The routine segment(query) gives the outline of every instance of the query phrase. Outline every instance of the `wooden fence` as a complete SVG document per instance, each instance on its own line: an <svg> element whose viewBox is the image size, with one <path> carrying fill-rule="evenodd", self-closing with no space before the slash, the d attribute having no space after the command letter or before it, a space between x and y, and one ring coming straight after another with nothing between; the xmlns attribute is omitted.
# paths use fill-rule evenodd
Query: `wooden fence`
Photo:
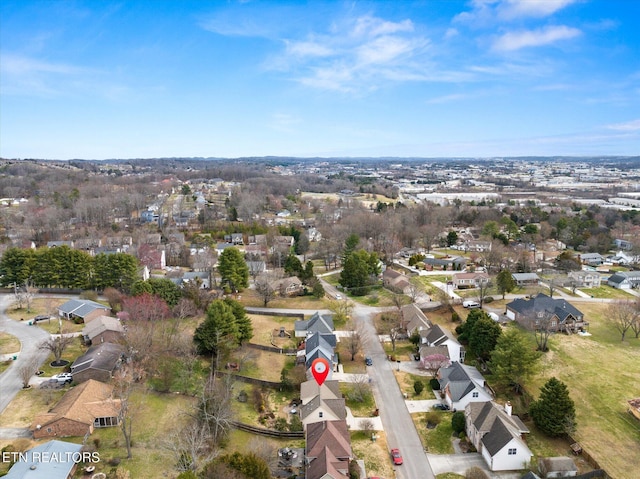
<svg viewBox="0 0 640 479"><path fill-rule="evenodd" d="M255 434L269 437L291 439L304 439L304 431L280 431L258 427L235 421L232 421L231 424L234 428Z"/></svg>

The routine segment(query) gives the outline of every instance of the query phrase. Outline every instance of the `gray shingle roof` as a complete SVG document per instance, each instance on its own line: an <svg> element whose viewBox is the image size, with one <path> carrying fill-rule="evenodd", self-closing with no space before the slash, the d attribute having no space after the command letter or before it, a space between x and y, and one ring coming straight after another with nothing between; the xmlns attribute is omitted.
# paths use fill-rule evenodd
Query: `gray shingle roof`
<svg viewBox="0 0 640 479"><path fill-rule="evenodd" d="M73 299L75 300L70 300L61 305L58 309L64 316L68 316L72 314L79 317L83 318L95 310L98 309L111 310L108 306L89 300L77 300Z"/></svg>
<svg viewBox="0 0 640 479"><path fill-rule="evenodd" d="M561 299L552 298L542 293L540 293L528 300L519 298L507 304L507 307L520 314L533 316L537 313L546 312L556 316L562 324L568 317L572 316L577 319L583 319L583 313L565 300Z"/></svg>
<svg viewBox="0 0 640 479"><path fill-rule="evenodd" d="M332 315L322 315L318 312L315 312L309 320L302 320L296 321L294 326L296 331L306 331L309 333L317 332L324 333L333 333L334 329L334 325Z"/></svg>

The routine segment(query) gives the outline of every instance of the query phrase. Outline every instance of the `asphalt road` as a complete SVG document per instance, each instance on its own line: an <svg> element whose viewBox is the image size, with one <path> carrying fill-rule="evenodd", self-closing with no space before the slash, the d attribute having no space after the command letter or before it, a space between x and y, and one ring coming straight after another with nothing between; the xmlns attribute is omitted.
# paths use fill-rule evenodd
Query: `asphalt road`
<svg viewBox="0 0 640 479"><path fill-rule="evenodd" d="M396 477L402 479L434 479L435 477L399 387L393 373L393 368L398 365L389 361L378 338L372 320L372 315L376 313L377 309L354 304L352 315L360 329L365 354L372 358L373 362L372 366L367 367L368 374L372 381L373 391L387 439L389 448L399 448L404 460L404 465L395 466Z"/></svg>
<svg viewBox="0 0 640 479"><path fill-rule="evenodd" d="M22 388L22 381L19 374L20 368L35 357L38 365L34 367L34 373L48 357L49 351L39 349L39 345L45 340L49 338L49 334L41 328L34 326L29 326L27 321L21 322L12 320L6 316L5 311L13 302L13 295L3 293L0 297L0 331L6 332L18 338L21 343L21 350L16 361L13 361L11 365L0 375L0 415L3 412L16 395Z"/></svg>

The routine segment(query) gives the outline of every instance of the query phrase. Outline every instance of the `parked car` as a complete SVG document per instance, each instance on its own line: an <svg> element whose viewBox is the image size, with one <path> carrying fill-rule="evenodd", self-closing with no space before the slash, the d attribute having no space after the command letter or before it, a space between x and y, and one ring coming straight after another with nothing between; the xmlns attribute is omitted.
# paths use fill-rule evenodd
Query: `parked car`
<svg viewBox="0 0 640 479"><path fill-rule="evenodd" d="M336 300L340 300L344 298L343 297L341 294L337 293L336 292L335 298Z"/></svg>
<svg viewBox="0 0 640 479"><path fill-rule="evenodd" d="M394 465L402 465L403 463L403 459L399 449L395 448L390 450L391 454L391 455Z"/></svg>
<svg viewBox="0 0 640 479"><path fill-rule="evenodd" d="M463 301L463 307L469 309L475 308L479 308L480 307L480 303L476 301L470 300L467 300Z"/></svg>
<svg viewBox="0 0 640 479"><path fill-rule="evenodd" d="M445 411L447 411L450 409L448 405L444 403L437 403L433 405L433 409Z"/></svg>
<svg viewBox="0 0 640 479"><path fill-rule="evenodd" d="M371 366L372 364L372 358L368 357L367 358L366 356L365 361L366 366Z"/></svg>
<svg viewBox="0 0 640 479"><path fill-rule="evenodd" d="M53 374L52 379L54 379L60 383L70 383L74 380L71 373L60 373L58 374L54 375Z"/></svg>

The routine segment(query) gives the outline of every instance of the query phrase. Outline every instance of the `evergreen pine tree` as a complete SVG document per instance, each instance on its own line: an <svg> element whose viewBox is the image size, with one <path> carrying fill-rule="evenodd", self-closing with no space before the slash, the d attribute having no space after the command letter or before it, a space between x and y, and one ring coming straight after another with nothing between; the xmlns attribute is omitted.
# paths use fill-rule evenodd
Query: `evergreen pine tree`
<svg viewBox="0 0 640 479"><path fill-rule="evenodd" d="M530 409L530 413L537 427L546 434L553 437L561 436L572 431L575 426L575 406L573 400L570 398L568 389L566 385L554 377L553 377L542 387L539 399L531 404Z"/></svg>

